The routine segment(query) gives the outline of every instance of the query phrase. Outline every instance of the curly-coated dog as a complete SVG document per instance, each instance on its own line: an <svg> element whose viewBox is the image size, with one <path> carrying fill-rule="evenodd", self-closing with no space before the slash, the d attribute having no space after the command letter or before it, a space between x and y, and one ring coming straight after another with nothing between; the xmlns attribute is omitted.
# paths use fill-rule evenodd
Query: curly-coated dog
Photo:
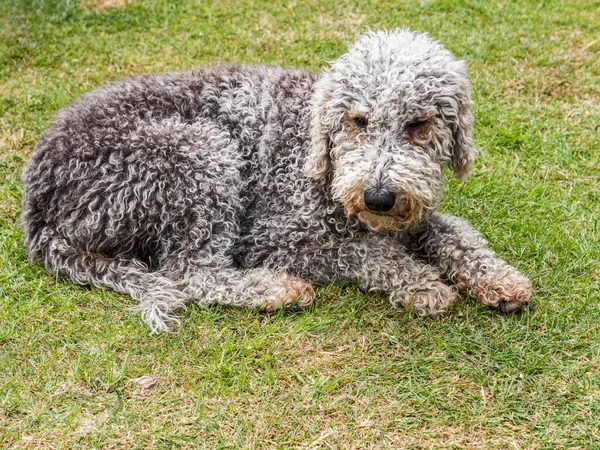
<svg viewBox="0 0 600 450"><path fill-rule="evenodd" d="M306 306L314 299L309 280L321 282L352 280L368 290L386 291L393 305L408 307L418 316L436 316L448 310L460 290L503 312L525 309L532 289L529 280L487 248L484 240L465 221L435 212L442 194L443 168L447 164L458 178L466 178L474 158L472 103L465 64L427 35L404 30L367 32L321 75L272 67L220 65L181 73L138 76L95 90L61 112L42 137L23 174L24 192L22 220L25 244L32 260L43 262L48 271L65 276L76 282L108 287L138 299L138 309L153 331L165 330L177 318L173 312L189 303L246 306L270 310L292 305Z"/></svg>

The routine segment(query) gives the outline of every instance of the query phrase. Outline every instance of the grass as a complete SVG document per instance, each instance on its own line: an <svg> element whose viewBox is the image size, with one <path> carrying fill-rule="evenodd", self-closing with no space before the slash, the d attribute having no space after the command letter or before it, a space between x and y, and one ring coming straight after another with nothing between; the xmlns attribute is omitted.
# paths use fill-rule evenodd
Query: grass
<svg viewBox="0 0 600 450"><path fill-rule="evenodd" d="M478 0L367 1L327 0L302 2L113 0L5 0L0 3L0 446L6 448L336 448L340 449L391 448L600 448L600 86L599 0L544 1ZM18 223L21 190L19 174L38 137L59 110L88 90L126 75L180 69L222 61L300 66L315 70L336 57L363 27L388 28L406 26L429 32L469 64L476 100L476 140L480 151L473 175L465 185L450 180L442 209L465 218L483 232L497 252L530 276L535 286L535 313L503 317L463 297L451 314L440 320L423 320L390 309L384 296L364 295L351 285L318 287L316 305L304 311L268 315L246 310L188 308L176 333L151 337L139 317L125 310L133 301L112 292L78 286L27 263ZM146 390L130 380L145 375L159 378L155 386Z"/></svg>

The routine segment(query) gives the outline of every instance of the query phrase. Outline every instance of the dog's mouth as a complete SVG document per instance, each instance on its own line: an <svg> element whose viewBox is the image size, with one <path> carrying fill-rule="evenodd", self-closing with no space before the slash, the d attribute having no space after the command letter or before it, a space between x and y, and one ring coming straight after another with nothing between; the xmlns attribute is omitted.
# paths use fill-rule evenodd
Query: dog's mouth
<svg viewBox="0 0 600 450"><path fill-rule="evenodd" d="M407 224L393 215L385 215L364 210L358 213L357 214L358 219L362 222L366 224L372 231L378 231L382 230L395 231L401 228Z"/></svg>
<svg viewBox="0 0 600 450"><path fill-rule="evenodd" d="M354 214L373 231L387 230L388 231L396 231L407 226L411 223L420 220L426 212L432 208L427 202L409 193L403 193L397 200L393 208L385 212L369 210L365 205L362 199L362 192L357 195L352 196L344 205L349 214Z"/></svg>

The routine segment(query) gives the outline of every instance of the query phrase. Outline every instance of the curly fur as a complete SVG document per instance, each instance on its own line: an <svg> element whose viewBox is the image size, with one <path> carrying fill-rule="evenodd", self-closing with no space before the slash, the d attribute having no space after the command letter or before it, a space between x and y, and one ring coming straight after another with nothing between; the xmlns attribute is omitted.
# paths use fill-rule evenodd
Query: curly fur
<svg viewBox="0 0 600 450"><path fill-rule="evenodd" d="M367 290L387 291L392 304L410 308L418 315L438 315L448 310L459 291L468 292L484 304L507 311L525 308L532 288L528 280L496 256L466 222L435 212L442 195L442 167L448 164L459 178L467 177L474 157L470 87L465 64L424 34L397 29L389 32L367 32L341 57L320 74L258 66L215 66L182 73L137 76L93 91L60 112L54 124L44 132L23 174L24 192L22 220L25 244L32 260L42 262L49 272L60 274L76 282L108 287L139 300L137 308L153 331L167 330L176 310L191 302L255 307L270 310L286 306L311 304L314 294L308 281L354 280ZM363 200L367 189L385 189L395 194L394 206L385 212L370 210Z"/></svg>

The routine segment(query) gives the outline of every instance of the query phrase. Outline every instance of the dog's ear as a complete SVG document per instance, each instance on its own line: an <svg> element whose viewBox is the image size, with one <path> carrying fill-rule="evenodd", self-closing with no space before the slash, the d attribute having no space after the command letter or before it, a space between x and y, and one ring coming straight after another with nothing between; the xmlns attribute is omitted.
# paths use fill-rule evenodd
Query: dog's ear
<svg viewBox="0 0 600 450"><path fill-rule="evenodd" d="M454 146L453 147L450 161L450 165L456 177L464 181L470 173L475 156L475 148L473 140L473 117L470 106L464 108L459 114L453 133Z"/></svg>
<svg viewBox="0 0 600 450"><path fill-rule="evenodd" d="M330 146L331 148L330 133L331 128L328 124L326 104L331 92L331 84L329 72L327 70L319 80L315 83L311 100L311 112L308 155L304 165L304 173L308 176L318 180L324 178L331 169Z"/></svg>
<svg viewBox="0 0 600 450"><path fill-rule="evenodd" d="M458 104L458 111L454 121L452 133L453 139L453 146L450 158L449 164L456 177L464 181L470 173L476 152L473 139L473 129L474 119L472 110L473 104L471 97L471 91L469 79L466 70L466 66L464 62L460 60L457 72L459 81Z"/></svg>

